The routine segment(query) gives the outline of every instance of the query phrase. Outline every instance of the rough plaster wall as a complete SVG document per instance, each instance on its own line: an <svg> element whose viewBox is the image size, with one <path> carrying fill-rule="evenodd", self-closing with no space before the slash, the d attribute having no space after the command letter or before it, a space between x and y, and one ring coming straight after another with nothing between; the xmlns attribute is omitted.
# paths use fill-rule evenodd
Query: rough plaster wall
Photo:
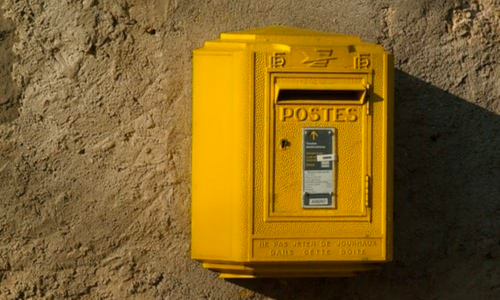
<svg viewBox="0 0 500 300"><path fill-rule="evenodd" d="M327 1L305 0L232 1L132 0L0 0L0 215L0 299L500 299L500 0L454 1ZM395 244L395 261L376 272L345 279L315 279L224 281L189 259L190 136L191 50L221 32L277 24L362 36L365 41L380 43L396 55Z"/></svg>

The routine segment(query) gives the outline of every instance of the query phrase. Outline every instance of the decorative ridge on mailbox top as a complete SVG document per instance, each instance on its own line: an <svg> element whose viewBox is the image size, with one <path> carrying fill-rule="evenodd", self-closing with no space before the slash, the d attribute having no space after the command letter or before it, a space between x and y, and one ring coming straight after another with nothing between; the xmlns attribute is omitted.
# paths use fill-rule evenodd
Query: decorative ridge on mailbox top
<svg viewBox="0 0 500 300"><path fill-rule="evenodd" d="M344 46L356 46L370 49L370 52L384 52L383 48L379 45L361 41L360 37L351 35L335 34L324 32L293 27L279 26L264 27L240 31L227 32L220 34L220 39L205 42L205 47L194 51L207 50L204 48L223 48L240 49L259 48L263 50L267 49L288 52L290 51L290 46L306 45L317 46L325 46L329 45ZM269 44L273 44L275 48L269 48Z"/></svg>
<svg viewBox="0 0 500 300"><path fill-rule="evenodd" d="M310 37L308 36L317 37L319 36L324 37L347 37L359 42L359 37L355 36L347 35L335 34L319 31L299 28L295 27L279 26L273 26L263 27L246 30L223 33L220 34L221 39L242 39L246 40L251 39L255 39L259 37L281 36L285 36L289 38L291 36Z"/></svg>

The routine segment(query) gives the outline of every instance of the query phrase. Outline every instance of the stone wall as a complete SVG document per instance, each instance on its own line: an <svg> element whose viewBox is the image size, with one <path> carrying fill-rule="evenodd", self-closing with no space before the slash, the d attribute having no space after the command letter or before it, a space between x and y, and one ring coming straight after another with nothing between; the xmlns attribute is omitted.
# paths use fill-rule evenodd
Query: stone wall
<svg viewBox="0 0 500 300"><path fill-rule="evenodd" d="M367 1L269 0L265 1L195 0L0 0L0 221L0 299L500 299L500 0L452 1ZM190 219L191 50L224 32L274 24L362 36L363 41L380 43L396 56L395 227L395 260L381 270L351 278L224 281L189 258Z"/></svg>

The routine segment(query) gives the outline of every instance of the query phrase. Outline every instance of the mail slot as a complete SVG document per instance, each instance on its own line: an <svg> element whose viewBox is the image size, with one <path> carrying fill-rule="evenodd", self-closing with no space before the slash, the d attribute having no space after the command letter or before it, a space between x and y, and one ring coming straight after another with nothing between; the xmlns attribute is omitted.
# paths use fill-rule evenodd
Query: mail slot
<svg viewBox="0 0 500 300"><path fill-rule="evenodd" d="M192 174L192 219L191 256L206 268L219 272L223 278L347 276L376 268L392 259L392 209L393 57L378 45L361 42L359 37L333 34L294 28L273 26L239 32L223 33L218 40L205 42L203 47L194 51L193 63Z"/></svg>

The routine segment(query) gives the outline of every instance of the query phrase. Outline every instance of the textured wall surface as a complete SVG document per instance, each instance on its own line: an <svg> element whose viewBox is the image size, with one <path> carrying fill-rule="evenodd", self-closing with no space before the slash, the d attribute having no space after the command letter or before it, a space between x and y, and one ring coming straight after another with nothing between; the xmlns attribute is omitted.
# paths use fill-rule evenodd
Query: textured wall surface
<svg viewBox="0 0 500 300"><path fill-rule="evenodd" d="M452 1L367 1L269 0L265 1L195 0L0 0L0 239L0 299L500 299L500 0ZM201 46L205 40L218 38L218 33L273 24L286 25L361 36L364 41L379 43L396 55L395 260L379 271L345 279L315 279L224 281L189 259L190 221L190 165L191 49Z"/></svg>

